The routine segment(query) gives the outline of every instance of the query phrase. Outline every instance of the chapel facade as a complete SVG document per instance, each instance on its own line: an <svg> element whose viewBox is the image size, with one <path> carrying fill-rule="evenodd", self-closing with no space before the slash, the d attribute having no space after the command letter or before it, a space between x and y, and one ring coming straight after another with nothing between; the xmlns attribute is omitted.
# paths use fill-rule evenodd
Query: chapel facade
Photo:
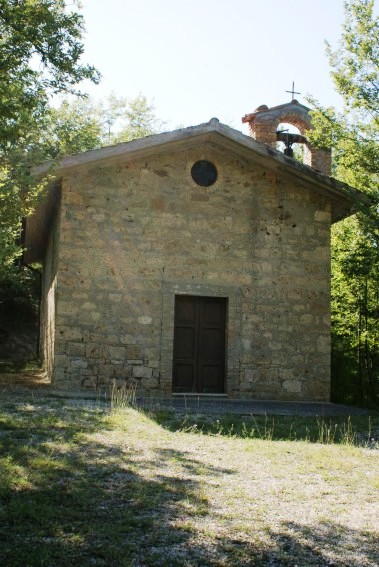
<svg viewBox="0 0 379 567"><path fill-rule="evenodd" d="M213 395L244 399L329 401L330 394L330 225L351 213L352 203L347 187L330 177L330 156L314 149L304 140L306 165L276 150L278 123L287 122L296 126L303 137L310 126L308 109L295 101L273 108L261 107L243 118L252 133L249 137L213 119L208 123L64 158L56 165L56 181L45 203L28 222L26 231L27 263L43 258L44 269L41 319L41 336L45 365L56 389L101 391L134 384L140 396Z"/></svg>

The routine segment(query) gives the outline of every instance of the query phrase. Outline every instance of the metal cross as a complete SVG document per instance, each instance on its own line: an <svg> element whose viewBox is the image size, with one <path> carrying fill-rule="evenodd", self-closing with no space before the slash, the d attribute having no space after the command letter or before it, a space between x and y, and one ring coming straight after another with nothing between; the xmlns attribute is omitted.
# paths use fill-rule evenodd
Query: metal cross
<svg viewBox="0 0 379 567"><path fill-rule="evenodd" d="M294 99L294 95L297 94L302 94L299 92L294 91L294 81L292 84L292 89L291 91L287 91L287 89L285 92L292 94L292 102Z"/></svg>

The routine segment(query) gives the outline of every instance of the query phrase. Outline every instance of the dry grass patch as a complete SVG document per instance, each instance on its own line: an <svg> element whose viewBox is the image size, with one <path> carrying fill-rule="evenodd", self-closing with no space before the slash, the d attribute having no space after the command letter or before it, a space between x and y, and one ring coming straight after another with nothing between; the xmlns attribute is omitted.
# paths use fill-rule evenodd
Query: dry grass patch
<svg viewBox="0 0 379 567"><path fill-rule="evenodd" d="M3 396L0 418L0 563L6 565L106 565L145 566L332 565L373 566L379 564L378 535L379 506L378 502L379 454L377 450L347 444L324 444L299 441L260 439L220 431L200 433L191 425L176 431L172 415L153 417L129 408L111 409L100 405L63 400L34 399L26 395L16 398Z"/></svg>

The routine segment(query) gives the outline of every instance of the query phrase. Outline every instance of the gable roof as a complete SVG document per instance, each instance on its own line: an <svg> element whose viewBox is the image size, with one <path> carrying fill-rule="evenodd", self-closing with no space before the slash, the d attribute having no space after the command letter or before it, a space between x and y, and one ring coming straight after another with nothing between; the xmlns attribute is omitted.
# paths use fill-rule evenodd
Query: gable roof
<svg viewBox="0 0 379 567"><path fill-rule="evenodd" d="M98 165L115 161L120 159L129 160L169 151L193 147L193 143L212 142L241 155L279 173L287 173L312 184L317 192L323 193L332 199L333 209L333 223L351 214L352 208L357 199L364 198L363 194L349 186L287 156L268 145L257 141L251 137L222 123L217 118L213 118L207 123L154 135L119 144L68 156L55 161L48 161L32 169L32 174L39 175L46 173L52 168L55 175L62 176L71 170L85 166Z"/></svg>
<svg viewBox="0 0 379 567"><path fill-rule="evenodd" d="M48 161L32 169L32 175L42 175L52 171L57 179L79 168L106 164L121 160L133 160L171 151L192 148L194 144L209 143L230 151L280 174L290 175L304 182L311 184L315 191L325 195L331 199L332 207L332 222L336 222L354 212L354 204L359 200L367 200L366 196L349 186L319 172L287 156L268 145L257 141L241 132L219 122L218 118L213 118L207 123L154 135L119 144L64 157L55 161ZM26 246L33 242L35 251L41 251L41 242L46 240L49 229L51 216L56 207L59 196L55 185L47 199L41 205L34 216L28 218L26 233ZM30 248L25 257L25 262L33 262L40 253L34 254Z"/></svg>

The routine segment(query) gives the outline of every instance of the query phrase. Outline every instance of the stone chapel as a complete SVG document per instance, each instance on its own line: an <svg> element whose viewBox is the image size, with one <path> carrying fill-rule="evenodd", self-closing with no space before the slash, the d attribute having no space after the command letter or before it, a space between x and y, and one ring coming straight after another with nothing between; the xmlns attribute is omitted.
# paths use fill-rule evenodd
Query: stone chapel
<svg viewBox="0 0 379 567"><path fill-rule="evenodd" d="M41 310L41 346L47 370L56 389L103 391L113 386L134 385L139 396L166 397L181 395L209 395L245 399L329 401L330 391L330 225L353 212L354 190L330 177L330 154L313 148L305 138L310 125L309 109L295 101L271 108L261 106L241 120L249 126L250 135L245 135L213 119L203 124L66 157L54 165L55 180L44 202L26 224L25 263L43 261L43 278ZM304 164L292 158L292 143L302 143ZM277 130L282 122L298 128L298 135ZM287 146L284 154L276 149L279 139ZM52 164L43 164L34 173L45 173Z"/></svg>

